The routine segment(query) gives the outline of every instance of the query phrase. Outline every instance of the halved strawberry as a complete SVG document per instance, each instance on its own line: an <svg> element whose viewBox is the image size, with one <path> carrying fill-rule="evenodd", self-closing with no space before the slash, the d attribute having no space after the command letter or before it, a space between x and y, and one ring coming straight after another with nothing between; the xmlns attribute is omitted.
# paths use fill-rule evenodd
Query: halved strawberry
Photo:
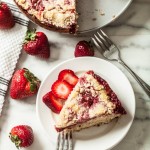
<svg viewBox="0 0 150 150"><path fill-rule="evenodd" d="M58 113L60 112L63 106L63 100L55 97L53 93L52 92L51 90L50 92L49 92L43 96L43 100L42 98L43 101L53 112Z"/></svg>
<svg viewBox="0 0 150 150"><path fill-rule="evenodd" d="M78 81L78 78L72 70L66 69L64 70L62 70L59 74L58 79L61 81L66 81L70 84L74 86L75 86Z"/></svg>
<svg viewBox="0 0 150 150"><path fill-rule="evenodd" d="M52 91L55 96L59 98L64 99L64 100L67 99L73 88L72 85L71 86L68 82L64 81L62 81L56 80L58 81L54 82L51 88Z"/></svg>

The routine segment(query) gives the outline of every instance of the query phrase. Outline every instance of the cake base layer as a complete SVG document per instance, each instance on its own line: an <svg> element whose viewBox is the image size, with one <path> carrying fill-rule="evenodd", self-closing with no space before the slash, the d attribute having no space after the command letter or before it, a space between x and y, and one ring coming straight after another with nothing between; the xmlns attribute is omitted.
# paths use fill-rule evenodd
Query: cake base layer
<svg viewBox="0 0 150 150"><path fill-rule="evenodd" d="M110 122L112 120L121 116L120 114L112 114L114 115L103 116L97 117L87 121L83 123L79 123L75 125L69 126L71 127L61 128L56 128L57 131L60 132L64 130L67 132L74 131L81 131L79 130L87 128L101 124L106 124Z"/></svg>

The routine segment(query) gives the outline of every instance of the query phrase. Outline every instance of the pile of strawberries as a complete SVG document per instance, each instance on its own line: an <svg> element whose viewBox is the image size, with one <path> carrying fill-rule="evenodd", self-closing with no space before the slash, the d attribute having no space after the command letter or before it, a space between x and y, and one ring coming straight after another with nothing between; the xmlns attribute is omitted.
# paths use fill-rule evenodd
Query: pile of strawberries
<svg viewBox="0 0 150 150"><path fill-rule="evenodd" d="M58 113L60 112L66 99L67 99L72 90L77 83L78 82L78 78L72 70L66 69L60 72L58 76L58 80L54 82L52 86L51 87L51 91L47 93L47 94L43 96L43 101L53 112Z"/></svg>
<svg viewBox="0 0 150 150"><path fill-rule="evenodd" d="M73 88L76 84L78 82L78 78L72 70L68 69L64 70L59 73L58 80L54 82L51 88L51 91L46 94L43 98L43 101L53 112L58 113L60 112L66 99L67 99ZM41 81L32 73L28 70L28 69L24 68L16 71L13 76L12 79L10 87L10 95L12 99L20 100L36 94L37 93L40 86ZM32 30L34 31L27 31L22 47L23 49L27 54L47 59L50 57L50 44L49 44L47 36L42 32L36 32L36 30ZM34 138L32 129L30 126L26 125L20 125L15 127L11 129L10 136L9 136L11 140L15 144L17 148L30 146L33 142ZM14 17L13 16L10 9L6 3L2 2L0 2L0 30L6 30L13 28L15 25ZM85 41L81 41L76 45L74 53L75 58L76 57L89 56L94 56L94 51L89 42Z"/></svg>

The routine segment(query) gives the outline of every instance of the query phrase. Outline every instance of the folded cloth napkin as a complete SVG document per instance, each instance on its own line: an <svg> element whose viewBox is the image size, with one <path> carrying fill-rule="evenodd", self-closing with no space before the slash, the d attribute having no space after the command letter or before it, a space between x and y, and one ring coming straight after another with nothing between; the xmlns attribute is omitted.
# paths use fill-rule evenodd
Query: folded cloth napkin
<svg viewBox="0 0 150 150"><path fill-rule="evenodd" d="M29 20L22 14L21 13L13 2L12 0L3 0L3 2L6 2L11 9L14 16L15 22L16 22L15 26L11 29L7 30L0 30L0 116L1 114L1 113L3 105L5 99L5 95L8 87L8 85L13 73L20 54L21 52L22 47L22 43L24 39L27 29Z"/></svg>

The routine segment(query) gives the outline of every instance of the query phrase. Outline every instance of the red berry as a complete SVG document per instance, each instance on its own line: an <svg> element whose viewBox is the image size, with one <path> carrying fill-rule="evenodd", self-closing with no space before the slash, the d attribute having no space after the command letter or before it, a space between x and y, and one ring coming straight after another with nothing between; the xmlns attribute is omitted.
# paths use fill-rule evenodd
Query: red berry
<svg viewBox="0 0 150 150"><path fill-rule="evenodd" d="M2 2L0 2L0 29L8 29L12 28L15 24L15 22L12 14L10 9L7 5L6 3Z"/></svg>
<svg viewBox="0 0 150 150"><path fill-rule="evenodd" d="M73 88L72 85L71 85L65 81L61 81L57 80L57 81L53 83L52 88L51 88L54 95L59 98L64 99L64 100L67 99Z"/></svg>
<svg viewBox="0 0 150 150"><path fill-rule="evenodd" d="M94 56L94 49L90 46L89 42L85 41L81 41L77 43L74 54L75 56L75 57L90 56Z"/></svg>
<svg viewBox="0 0 150 150"><path fill-rule="evenodd" d="M72 70L66 69L64 70L63 70L59 73L58 80L63 81L65 81L74 86L77 84L78 80L78 78Z"/></svg>
<svg viewBox="0 0 150 150"><path fill-rule="evenodd" d="M53 112L58 113L60 112L63 106L63 100L55 97L53 93L51 92L53 91L49 92L43 96L43 101Z"/></svg>
<svg viewBox="0 0 150 150"><path fill-rule="evenodd" d="M34 139L33 131L31 127L27 125L18 125L20 126L16 126L12 128L9 136L12 142L15 143L16 147L19 148L23 147L27 147L31 145L33 143Z"/></svg>
<svg viewBox="0 0 150 150"><path fill-rule="evenodd" d="M37 57L45 58L49 58L50 56L50 48L47 37L43 32L27 31L27 32L23 46L23 48L26 52L27 53L30 55L39 56Z"/></svg>
<svg viewBox="0 0 150 150"><path fill-rule="evenodd" d="M10 87L10 94L11 98L16 99L23 99L23 98L31 96L37 93L38 89L40 85L40 80L31 73L28 69L24 68L23 69L17 70L14 74L12 78L11 84Z"/></svg>

